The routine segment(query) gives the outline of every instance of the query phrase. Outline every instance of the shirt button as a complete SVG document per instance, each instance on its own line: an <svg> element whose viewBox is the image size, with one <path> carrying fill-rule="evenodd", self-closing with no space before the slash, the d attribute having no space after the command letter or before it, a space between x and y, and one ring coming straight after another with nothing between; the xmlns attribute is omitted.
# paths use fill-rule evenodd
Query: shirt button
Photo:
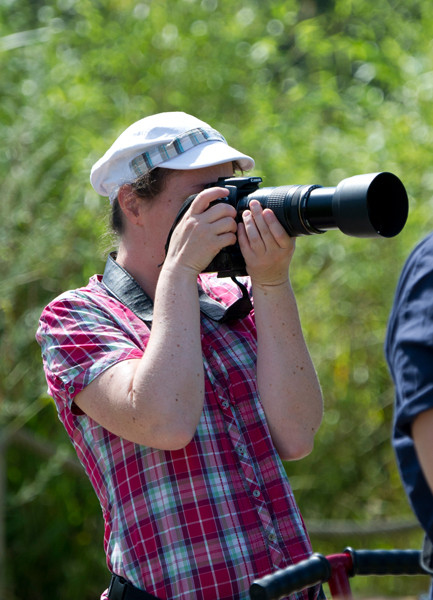
<svg viewBox="0 0 433 600"><path fill-rule="evenodd" d="M271 542L275 542L276 540L276 534L274 533L270 533L268 536L268 540Z"/></svg>
<svg viewBox="0 0 433 600"><path fill-rule="evenodd" d="M71 385L70 387L69 385L68 392L72 394L73 393L75 392L75 387Z"/></svg>
<svg viewBox="0 0 433 600"><path fill-rule="evenodd" d="M260 497L260 495L261 495L259 490L255 489L253 492L253 496L256 498Z"/></svg>
<svg viewBox="0 0 433 600"><path fill-rule="evenodd" d="M225 399L222 403L222 405L224 408L228 408L229 406L229 402L226 400Z"/></svg>

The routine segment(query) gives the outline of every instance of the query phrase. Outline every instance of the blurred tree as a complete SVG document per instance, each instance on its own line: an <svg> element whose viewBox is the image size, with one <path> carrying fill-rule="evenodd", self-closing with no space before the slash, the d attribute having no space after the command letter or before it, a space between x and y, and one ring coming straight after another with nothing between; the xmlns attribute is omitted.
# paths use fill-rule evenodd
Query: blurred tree
<svg viewBox="0 0 433 600"><path fill-rule="evenodd" d="M410 216L405 230L396 239L358 240L335 232L298 240L293 277L306 336L320 376L325 398L325 418L313 453L303 461L286 465L305 519L345 519L361 522L410 518L389 441L393 394L382 351L386 322L400 268L413 245L433 224L433 171L431 165L433 109L432 46L433 18L428 0L351 1L347 0L247 0L235 5L227 0L56 0L4 0L0 5L0 175L2 183L0 243L0 422L5 436L25 427L40 442L50 441L57 450L48 460L15 436L7 440L6 564L7 588L4 598L95 598L108 580L103 560L100 510L88 482L66 468L72 453L47 397L38 348L33 337L42 307L64 289L81 285L92 273L102 271L105 255L112 242L106 234L107 205L88 185L89 168L124 127L146 114L166 110L186 110L211 123L254 158L265 185L308 183L333 186L345 177L364 172L393 171L403 179L410 197ZM394 583L383 584L389 592Z"/></svg>

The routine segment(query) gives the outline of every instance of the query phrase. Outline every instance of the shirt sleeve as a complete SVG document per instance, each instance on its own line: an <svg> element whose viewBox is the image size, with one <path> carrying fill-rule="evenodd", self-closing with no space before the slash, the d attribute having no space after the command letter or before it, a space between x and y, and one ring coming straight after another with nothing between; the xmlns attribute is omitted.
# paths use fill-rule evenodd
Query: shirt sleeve
<svg viewBox="0 0 433 600"><path fill-rule="evenodd" d="M94 302L83 294L75 293L68 296L61 296L46 307L41 316L36 338L41 347L42 355L49 393L57 402L61 402L76 413L77 409L73 403L74 397L92 381L109 367L121 361L135 358L139 359L143 355L146 339L134 338L131 328L127 326L128 321L125 315L126 308L121 305L117 311Z"/></svg>
<svg viewBox="0 0 433 600"><path fill-rule="evenodd" d="M396 292L394 304L389 321L385 346L386 357L395 386L396 394L395 425L403 434L410 435L411 424L418 414L433 407L433 236L428 236L414 251L408 260L402 272Z"/></svg>

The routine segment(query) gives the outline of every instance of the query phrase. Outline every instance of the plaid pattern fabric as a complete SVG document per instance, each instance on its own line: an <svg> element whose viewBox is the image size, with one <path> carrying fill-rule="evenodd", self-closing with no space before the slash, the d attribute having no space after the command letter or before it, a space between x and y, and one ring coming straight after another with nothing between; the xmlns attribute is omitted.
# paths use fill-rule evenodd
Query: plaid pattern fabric
<svg viewBox="0 0 433 600"><path fill-rule="evenodd" d="M256 339L253 314L231 325L219 325L202 315L202 342L205 371L205 405L195 436L186 448L175 451L163 451L135 444L113 435L77 409L73 401L76 394L108 367L122 360L142 357L149 335L148 327L122 304L107 294L100 282L100 276L94 276L87 287L65 293L50 304L43 312L37 334L41 346L49 392L55 400L58 412L99 499L105 520L105 548L109 569L124 577L137 587L146 590L162 599L179 600L247 600L249 587L254 579L306 558L311 552L309 540L282 464L272 443L255 384ZM206 292L227 306L240 295L236 285L202 274L201 283ZM305 591L294 595L293 599L306 600L309 596Z"/></svg>
<svg viewBox="0 0 433 600"><path fill-rule="evenodd" d="M132 160L130 165L137 178L162 163L170 159L172 159L196 146L208 141L221 141L226 143L225 138L218 131L211 129L196 128L180 135L168 143L156 145Z"/></svg>

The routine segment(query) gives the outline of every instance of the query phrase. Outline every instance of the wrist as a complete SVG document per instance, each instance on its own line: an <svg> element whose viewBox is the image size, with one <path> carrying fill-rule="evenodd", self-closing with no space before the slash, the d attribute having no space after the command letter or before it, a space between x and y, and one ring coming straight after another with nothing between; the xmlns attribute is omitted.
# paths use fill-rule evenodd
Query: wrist
<svg viewBox="0 0 433 600"><path fill-rule="evenodd" d="M165 289L176 290L179 292L185 293L189 290L195 291L197 286L197 280L198 276L195 270L176 264L164 263L158 278L158 287Z"/></svg>
<svg viewBox="0 0 433 600"><path fill-rule="evenodd" d="M288 277L284 279L278 280L271 280L267 281L251 279L252 288L256 290L261 290L265 292L269 292L276 291L274 292L282 291L286 291L287 289L291 289L291 285L290 281Z"/></svg>
<svg viewBox="0 0 433 600"><path fill-rule="evenodd" d="M275 307L289 303L291 305L296 302L290 279L287 279L278 283L258 282L252 282L252 295L254 299L254 306L258 311L260 306L270 306Z"/></svg>
<svg viewBox="0 0 433 600"><path fill-rule="evenodd" d="M160 276L167 277L178 282L196 282L198 277L199 273L194 267L184 264L179 261L175 260L166 259L163 264L161 269Z"/></svg>

